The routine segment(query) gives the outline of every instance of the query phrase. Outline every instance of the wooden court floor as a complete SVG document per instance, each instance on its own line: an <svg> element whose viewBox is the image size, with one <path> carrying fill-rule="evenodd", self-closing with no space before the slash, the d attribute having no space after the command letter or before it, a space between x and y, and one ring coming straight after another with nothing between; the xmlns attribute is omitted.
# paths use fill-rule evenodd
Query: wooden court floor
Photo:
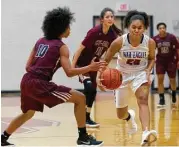
<svg viewBox="0 0 179 147"><path fill-rule="evenodd" d="M65 104L59 105L51 109L45 107L44 113L37 112L33 118L33 119L28 122L14 133L11 137L9 141L10 141L18 146L76 146L76 141L78 134L76 127L76 123L73 114L73 104ZM127 124L123 121L117 119L115 106L114 103L113 92L108 92L102 93L98 93L96 102L93 109L93 113L92 117L101 124L100 128L96 129L88 129L88 133L95 135L97 139L105 141L103 146L140 146L141 138L141 128L139 119L138 114L138 108L135 99L135 97L131 97L129 107L136 111L136 117L137 123L139 128L137 133L131 136L127 135ZM166 94L166 107L157 107L158 99L158 94L151 94L149 101L151 113L151 128L156 130L158 133L158 141L150 145L153 146L179 146L179 96L177 96L177 104L173 107L171 104L171 98L169 94ZM21 113L20 106L20 99L18 95L14 97L1 97L1 132L5 129L12 118Z"/></svg>

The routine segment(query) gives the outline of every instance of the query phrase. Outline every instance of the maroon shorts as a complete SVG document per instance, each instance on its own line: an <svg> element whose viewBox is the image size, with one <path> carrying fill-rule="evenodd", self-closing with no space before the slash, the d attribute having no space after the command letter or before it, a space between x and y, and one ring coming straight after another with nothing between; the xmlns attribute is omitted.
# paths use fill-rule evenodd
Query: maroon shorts
<svg viewBox="0 0 179 147"><path fill-rule="evenodd" d="M32 110L39 111L43 112L44 106L44 104L50 108L51 108L59 104L66 102L71 97L70 90L72 89L64 86L59 86L52 82L38 78L32 75L27 73L28 74L25 74L21 82L21 109L25 114L28 110Z"/></svg>
<svg viewBox="0 0 179 147"><path fill-rule="evenodd" d="M170 79L171 78L175 78L176 77L177 63L173 62L167 62L169 63L163 62L158 62L160 61L156 62L156 73L159 74L165 74L166 71Z"/></svg>

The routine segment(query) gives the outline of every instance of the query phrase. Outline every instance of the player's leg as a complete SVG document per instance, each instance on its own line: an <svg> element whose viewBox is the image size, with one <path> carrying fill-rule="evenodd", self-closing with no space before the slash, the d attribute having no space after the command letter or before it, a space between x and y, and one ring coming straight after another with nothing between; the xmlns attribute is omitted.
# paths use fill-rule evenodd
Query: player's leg
<svg viewBox="0 0 179 147"><path fill-rule="evenodd" d="M90 73L92 74L88 73L83 75L79 75L79 81L83 83L84 85L84 92L86 99L86 126L89 127L98 127L101 125L92 120L90 116L92 107L96 97L97 92L96 75L98 73L94 72Z"/></svg>
<svg viewBox="0 0 179 147"><path fill-rule="evenodd" d="M44 108L43 104L32 98L27 96L24 96L22 93L24 92L22 89L21 93L21 106L22 114L19 115L12 120L5 131L2 133L1 138L1 146L6 146L12 144L7 141L8 139L11 135L13 133L21 126L26 122L32 118L34 115L36 110L37 111L41 111L42 113L43 109L43 106Z"/></svg>
<svg viewBox="0 0 179 147"><path fill-rule="evenodd" d="M167 73L169 77L171 89L172 91L172 103L176 103L176 78L177 64L175 63L170 63L169 65L168 63Z"/></svg>
<svg viewBox="0 0 179 147"><path fill-rule="evenodd" d="M148 103L149 87L150 86L146 83L147 84L143 84L136 90L135 94L137 99L137 103L139 107L139 116L142 126L142 130L145 131L147 129L149 129L150 123L150 115Z"/></svg>
<svg viewBox="0 0 179 147"><path fill-rule="evenodd" d="M159 62L159 64L157 61L156 66L156 70L158 82L158 88L159 100L159 104L157 105L162 106L166 105L165 104L164 89L164 78L165 72L166 66L165 68L166 65L162 63Z"/></svg>
<svg viewBox="0 0 179 147"><path fill-rule="evenodd" d="M11 134L17 130L17 129L34 116L36 110L37 111L43 111L43 104L36 100L31 97L32 96L34 91L31 87L32 84L34 88L35 87L36 91L38 89L38 85L37 87L33 85L36 85L36 80L32 81L29 80L31 79L27 73L23 78L21 84L21 109L23 113L19 115L11 121L9 125L6 130L5 130L1 136L1 144L2 146L6 146L10 144L8 141L7 141ZM28 95L31 94L31 96Z"/></svg>
<svg viewBox="0 0 179 147"><path fill-rule="evenodd" d="M98 141L93 137L89 135L87 135L86 128L86 112L85 108L86 104L86 99L84 95L82 93L75 90L70 90L70 92L68 92L72 95L71 96L67 102L71 102L74 103L75 107L74 105L74 109L75 117L77 122L79 135L77 142L78 145L102 145L103 143L103 141Z"/></svg>
<svg viewBox="0 0 179 147"><path fill-rule="evenodd" d="M14 145L12 144L7 141L11 135L13 133L21 126L30 119L34 116L35 112L34 110L29 110L25 113L23 113L14 118L10 123L4 132L2 133L1 138L1 146L3 146Z"/></svg>
<svg viewBox="0 0 179 147"><path fill-rule="evenodd" d="M159 101L158 106L164 106L165 105L165 101L164 90L164 74L157 74L158 83L158 87Z"/></svg>
<svg viewBox="0 0 179 147"><path fill-rule="evenodd" d="M149 88L150 88L147 82L148 82L147 80L146 73L144 72L140 72L142 73L137 74L135 78L132 83L132 90L133 90L135 94L137 99L137 103L139 107L139 116L141 123L143 132L142 136L142 140L141 145L143 145L148 142L148 139L150 135L154 135L156 141L156 131L154 130L150 130L150 113L148 104ZM151 79L152 81L152 76ZM152 141L154 141L153 139Z"/></svg>
<svg viewBox="0 0 179 147"><path fill-rule="evenodd" d="M103 144L103 141L98 141L93 137L87 134L86 131L86 113L85 109L86 105L86 99L83 93L80 92L64 86L58 86L52 82L48 84L50 94L44 97L41 97L40 100L43 101L44 104L51 108L59 104L66 103L64 102L69 102L74 103L74 113L77 123L79 135L77 142L78 145L99 145ZM52 91L50 90L53 89Z"/></svg>
<svg viewBox="0 0 179 147"><path fill-rule="evenodd" d="M83 81L84 87L84 93L86 97L86 126L89 127L99 127L99 124L92 120L90 116L92 107L96 97L97 92L96 87L93 83L94 82L90 79L92 78L88 78Z"/></svg>
<svg viewBox="0 0 179 147"><path fill-rule="evenodd" d="M135 121L135 112L132 110L128 110L128 100L131 96L131 91L129 87L122 87L124 88L120 88L116 90L115 91L115 99L116 105L117 117L120 119L126 120L127 121L129 126L128 133L131 134L135 133L137 130L137 125Z"/></svg>

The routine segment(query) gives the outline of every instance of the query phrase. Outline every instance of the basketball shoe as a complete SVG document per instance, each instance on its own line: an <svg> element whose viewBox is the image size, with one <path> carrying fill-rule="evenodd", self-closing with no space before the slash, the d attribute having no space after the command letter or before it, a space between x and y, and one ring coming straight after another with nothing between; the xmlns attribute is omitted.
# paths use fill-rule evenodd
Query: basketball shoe
<svg viewBox="0 0 179 147"><path fill-rule="evenodd" d="M84 146L82 147L89 146L93 146L93 147L97 146L101 146L103 143L103 141L97 141L96 138L91 135L86 134L78 138L77 143L78 146Z"/></svg>
<svg viewBox="0 0 179 147"><path fill-rule="evenodd" d="M100 126L100 125L101 124L97 123L90 118L86 120L86 127L96 128Z"/></svg>
<svg viewBox="0 0 179 147"><path fill-rule="evenodd" d="M142 135L142 139L141 144L142 146L153 142L157 140L157 132L154 130L149 130L151 131L145 130ZM149 140L149 138L150 136L154 138L150 138L152 140Z"/></svg>
<svg viewBox="0 0 179 147"><path fill-rule="evenodd" d="M12 144L7 141L8 140L8 136L7 138L3 133L1 136L1 146L13 146L15 144Z"/></svg>

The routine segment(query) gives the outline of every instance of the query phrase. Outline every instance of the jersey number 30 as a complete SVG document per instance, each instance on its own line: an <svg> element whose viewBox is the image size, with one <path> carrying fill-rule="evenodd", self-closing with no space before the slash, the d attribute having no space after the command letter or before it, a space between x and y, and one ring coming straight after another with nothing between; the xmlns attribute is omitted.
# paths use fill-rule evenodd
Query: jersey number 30
<svg viewBox="0 0 179 147"><path fill-rule="evenodd" d="M126 64L133 65L139 65L141 60L137 59L128 59L126 62Z"/></svg>

